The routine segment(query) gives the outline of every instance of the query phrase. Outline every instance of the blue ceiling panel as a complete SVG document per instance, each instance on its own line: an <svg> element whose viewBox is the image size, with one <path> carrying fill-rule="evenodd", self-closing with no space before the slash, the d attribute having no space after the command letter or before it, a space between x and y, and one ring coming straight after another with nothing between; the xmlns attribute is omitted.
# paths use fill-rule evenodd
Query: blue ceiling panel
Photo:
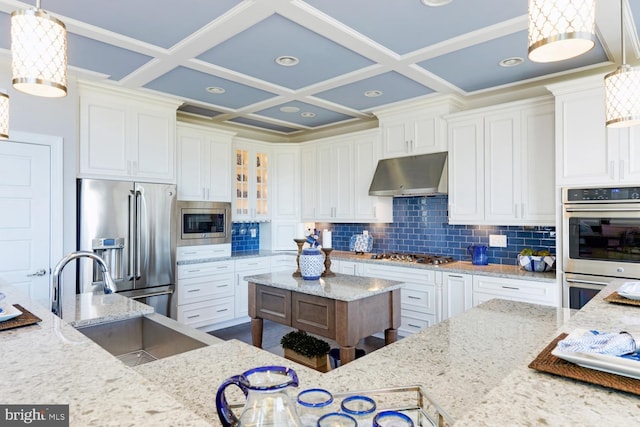
<svg viewBox="0 0 640 427"><path fill-rule="evenodd" d="M333 111L302 102L294 101L285 104L273 107L256 112L256 114L288 122L310 127L320 126L351 119L354 117ZM279 111L282 106L291 107L295 107L300 110L294 113L290 113ZM315 113L315 117L303 117L302 114L306 112Z"/></svg>
<svg viewBox="0 0 640 427"><path fill-rule="evenodd" d="M236 109L272 98L274 94L235 82L183 67L178 67L143 86L144 87L166 93L232 109ZM225 88L225 92L221 94L211 94L205 90L209 86Z"/></svg>
<svg viewBox="0 0 640 427"><path fill-rule="evenodd" d="M480 1L476 0L457 0L441 7L430 7L423 5L420 0L403 0L399 1L381 0L306 0L310 5L349 26L373 40L399 54L405 54L430 45L506 20L527 14L527 1L501 0Z"/></svg>
<svg viewBox="0 0 640 427"><path fill-rule="evenodd" d="M468 92L472 92L525 80L546 75L608 61L607 57L602 46L598 42L591 51L572 59L550 63L537 63L527 59L527 31L522 31L425 61L417 63L422 67ZM518 57L526 59L521 65L512 67L501 67L498 62L510 57Z"/></svg>
<svg viewBox="0 0 640 427"><path fill-rule="evenodd" d="M292 89L299 89L339 75L360 69L373 64L370 60L315 33L279 15L273 15L197 57L201 60L275 84ZM301 60L297 66L288 67L279 65L274 61L281 56L293 56Z"/></svg>
<svg viewBox="0 0 640 427"><path fill-rule="evenodd" d="M96 0L57 0L46 2L42 5L45 10L72 18L117 33L165 48L169 48L240 3L242 0L190 0L186 3L172 0L158 0L151 2L143 0L111 1L107 2Z"/></svg>
<svg viewBox="0 0 640 427"><path fill-rule="evenodd" d="M238 117L230 120L229 121L254 127L258 128L267 129L284 133L289 133L293 132L298 131L298 129L282 126L267 122L242 117Z"/></svg>
<svg viewBox="0 0 640 427"><path fill-rule="evenodd" d="M68 63L69 65L109 75L111 79L117 81L134 71L152 59L151 57L128 50L70 33L68 35Z"/></svg>
<svg viewBox="0 0 640 427"><path fill-rule="evenodd" d="M10 14L0 13L0 48L6 49L10 49Z"/></svg>
<svg viewBox="0 0 640 427"><path fill-rule="evenodd" d="M177 109L184 112L198 115L211 118L216 116L222 114L221 112L206 108L190 105L184 104Z"/></svg>
<svg viewBox="0 0 640 427"><path fill-rule="evenodd" d="M333 89L316 94L315 96L341 105L345 105L351 108L359 110L365 110L384 105L429 94L435 91L403 76L396 72L390 72L365 79ZM373 90L381 91L382 95L375 97L367 97L363 93Z"/></svg>

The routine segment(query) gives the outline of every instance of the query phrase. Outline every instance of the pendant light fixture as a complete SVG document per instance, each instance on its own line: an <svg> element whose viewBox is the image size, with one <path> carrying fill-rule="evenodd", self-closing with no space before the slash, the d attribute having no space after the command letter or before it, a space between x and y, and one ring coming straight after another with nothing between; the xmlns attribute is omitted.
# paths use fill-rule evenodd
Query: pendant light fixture
<svg viewBox="0 0 640 427"><path fill-rule="evenodd" d="M528 45L528 58L535 62L552 62L564 60L578 56L586 52L595 46L595 0L529 0Z"/></svg>
<svg viewBox="0 0 640 427"><path fill-rule="evenodd" d="M44 10L40 9L40 0L38 0L35 8L14 11L11 16L11 46L12 56L13 86L18 90L33 95L45 97L60 97L65 96L67 92L66 81L67 65L67 42L65 25L59 20L47 14Z"/></svg>
<svg viewBox="0 0 640 427"><path fill-rule="evenodd" d="M626 58L624 38L624 0L621 0L621 50L622 64L614 71L606 75L604 79L605 91L605 100L606 126L614 128L632 126L640 124L640 70L632 67L626 64Z"/></svg>
<svg viewBox="0 0 640 427"><path fill-rule="evenodd" d="M8 139L9 135L9 97L7 93L0 91L0 140L4 140Z"/></svg>

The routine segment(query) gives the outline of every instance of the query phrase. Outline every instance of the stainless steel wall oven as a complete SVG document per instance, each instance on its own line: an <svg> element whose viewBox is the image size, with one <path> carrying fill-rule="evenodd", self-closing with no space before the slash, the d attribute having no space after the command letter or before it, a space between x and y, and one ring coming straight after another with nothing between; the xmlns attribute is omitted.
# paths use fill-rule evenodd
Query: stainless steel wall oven
<svg viewBox="0 0 640 427"><path fill-rule="evenodd" d="M640 186L634 187L570 188L563 189L563 260L565 305L574 308L579 308L583 305L610 281L616 278L640 279Z"/></svg>

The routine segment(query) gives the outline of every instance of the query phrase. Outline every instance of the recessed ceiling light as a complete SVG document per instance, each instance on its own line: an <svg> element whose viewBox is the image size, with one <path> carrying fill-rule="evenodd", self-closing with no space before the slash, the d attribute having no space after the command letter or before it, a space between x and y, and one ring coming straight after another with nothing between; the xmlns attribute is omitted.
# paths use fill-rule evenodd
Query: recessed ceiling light
<svg viewBox="0 0 640 427"><path fill-rule="evenodd" d="M316 116L316 114L312 112L302 112L301 115L302 117L307 118L311 118Z"/></svg>
<svg viewBox="0 0 640 427"><path fill-rule="evenodd" d="M213 94L222 94L226 92L227 91L223 88L219 87L208 87L207 86L206 91Z"/></svg>
<svg viewBox="0 0 640 427"><path fill-rule="evenodd" d="M298 64L299 63L299 59L295 57L291 56L281 56L275 59L276 63L283 66L294 66Z"/></svg>
<svg viewBox="0 0 640 427"><path fill-rule="evenodd" d="M297 107L291 106L284 106L280 108L281 113L282 112L289 113L295 113L301 110Z"/></svg>
<svg viewBox="0 0 640 427"><path fill-rule="evenodd" d="M364 96L369 97L378 97L382 95L383 93L382 91L378 90L369 90L365 92L364 91Z"/></svg>
<svg viewBox="0 0 640 427"><path fill-rule="evenodd" d="M445 5L451 3L452 0L422 0L422 3L427 6L436 7Z"/></svg>
<svg viewBox="0 0 640 427"><path fill-rule="evenodd" d="M520 57L513 57L509 58L506 58L499 62L499 65L503 67L511 67L519 65L523 63L524 59Z"/></svg>

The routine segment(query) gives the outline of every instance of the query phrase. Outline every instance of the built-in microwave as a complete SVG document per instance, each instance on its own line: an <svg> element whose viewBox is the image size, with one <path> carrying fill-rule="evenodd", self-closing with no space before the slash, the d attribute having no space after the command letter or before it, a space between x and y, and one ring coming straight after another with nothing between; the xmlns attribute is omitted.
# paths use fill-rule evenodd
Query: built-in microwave
<svg viewBox="0 0 640 427"><path fill-rule="evenodd" d="M223 202L179 201L176 204L176 213L175 217L178 222L176 229L176 246L189 246L231 243L232 228L231 221L231 203Z"/></svg>

